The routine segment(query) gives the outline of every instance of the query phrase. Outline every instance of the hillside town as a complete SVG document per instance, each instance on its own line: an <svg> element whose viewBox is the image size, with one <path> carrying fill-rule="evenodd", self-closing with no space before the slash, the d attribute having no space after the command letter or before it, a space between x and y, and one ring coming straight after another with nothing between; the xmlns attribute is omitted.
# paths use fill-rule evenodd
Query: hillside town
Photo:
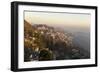
<svg viewBox="0 0 100 73"><path fill-rule="evenodd" d="M69 34L62 31L60 31L52 27L48 26L45 24L36 24L32 25L30 24L26 21L24 21L24 26L25 24L24 29L24 60L25 62L30 61L38 61L57 60L72 59L76 59L85 58L85 55L80 53L80 47L74 46L72 40L73 42L73 37Z"/></svg>

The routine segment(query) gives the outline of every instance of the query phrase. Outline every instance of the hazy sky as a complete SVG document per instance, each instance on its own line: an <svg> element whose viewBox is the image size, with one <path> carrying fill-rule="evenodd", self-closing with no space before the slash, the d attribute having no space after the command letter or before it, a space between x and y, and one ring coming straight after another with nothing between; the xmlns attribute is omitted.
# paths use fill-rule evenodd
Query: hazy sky
<svg viewBox="0 0 100 73"><path fill-rule="evenodd" d="M68 13L56 13L42 12L31 12L25 11L24 15L25 13L24 17L25 15L25 20L32 24L46 24L52 26L56 26L60 27L61 26L66 27L66 26L81 27L89 27L90 25L90 19L91 17L90 16L92 15L88 14L82 14Z"/></svg>

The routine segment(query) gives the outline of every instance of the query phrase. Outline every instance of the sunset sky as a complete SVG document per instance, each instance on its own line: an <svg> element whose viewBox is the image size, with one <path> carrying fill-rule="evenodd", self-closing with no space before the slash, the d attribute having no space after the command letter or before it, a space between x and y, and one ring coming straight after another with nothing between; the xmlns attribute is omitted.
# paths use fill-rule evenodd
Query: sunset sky
<svg viewBox="0 0 100 73"><path fill-rule="evenodd" d="M81 27L89 27L90 26L90 22L91 16L90 14L80 14L76 13L78 14L72 13L56 13L42 12L30 12L26 11L24 12L25 20L32 24L46 24L51 26L55 26L59 27L62 26L66 27L66 26Z"/></svg>

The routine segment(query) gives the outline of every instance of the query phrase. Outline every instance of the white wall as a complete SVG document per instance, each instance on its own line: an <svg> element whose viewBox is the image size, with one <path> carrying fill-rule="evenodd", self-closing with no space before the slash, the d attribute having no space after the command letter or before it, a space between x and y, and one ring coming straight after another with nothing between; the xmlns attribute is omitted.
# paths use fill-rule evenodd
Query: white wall
<svg viewBox="0 0 100 73"><path fill-rule="evenodd" d="M0 73L11 73L10 68L10 52L11 54L10 45L11 45L10 42L10 28L11 30L10 23L11 19L10 8L10 2L14 0L0 0ZM92 5L96 6L94 5L98 6L98 10L99 12L97 13L100 13L100 4L99 6L100 2L99 0L20 0L23 1L30 1L39 2L54 3L68 4L72 4L85 5ZM62 73L60 72L67 73L88 73L86 72L94 73L98 73L100 72L99 67L100 69L100 66L96 67L86 68L80 68L66 69L52 70L36 71L34 72L39 73L41 72L42 73L46 72L44 73L56 73L54 72L58 73ZM98 51L100 52L99 47L100 49L100 47L99 45ZM99 36L97 37L100 37L100 33ZM97 15L100 16L100 14ZM100 26L100 25L98 26L99 28ZM100 53L98 54L99 56L100 54ZM32 73L32 71L29 72ZM98 19L100 18L99 16ZM99 21L98 24L100 23ZM100 62L100 57L99 60ZM98 40L100 40L99 38ZM99 30L100 32L100 29Z"/></svg>

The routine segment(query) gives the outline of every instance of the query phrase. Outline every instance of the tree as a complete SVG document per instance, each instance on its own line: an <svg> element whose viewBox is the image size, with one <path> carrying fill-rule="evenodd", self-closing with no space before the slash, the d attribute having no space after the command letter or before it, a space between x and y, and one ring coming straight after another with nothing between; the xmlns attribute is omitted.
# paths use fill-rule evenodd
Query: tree
<svg viewBox="0 0 100 73"><path fill-rule="evenodd" d="M24 42L24 61L30 61L30 56L32 52L32 48L31 44L29 40L25 41Z"/></svg>
<svg viewBox="0 0 100 73"><path fill-rule="evenodd" d="M53 60L53 55L52 51L51 51L47 49L42 49L41 51L40 49L39 60L42 61L49 60Z"/></svg>

